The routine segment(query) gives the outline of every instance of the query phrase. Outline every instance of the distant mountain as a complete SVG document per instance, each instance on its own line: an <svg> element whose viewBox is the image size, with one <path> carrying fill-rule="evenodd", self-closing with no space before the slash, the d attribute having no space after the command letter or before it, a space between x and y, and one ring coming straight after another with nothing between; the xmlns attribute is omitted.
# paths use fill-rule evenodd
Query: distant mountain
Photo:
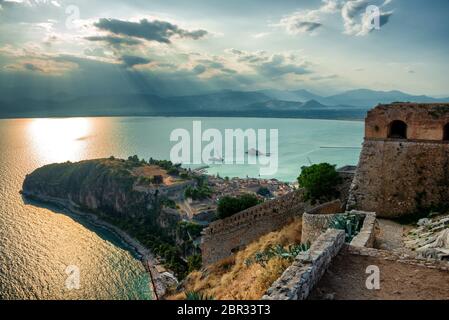
<svg viewBox="0 0 449 320"><path fill-rule="evenodd" d="M321 96L312 93L306 90L298 90L290 91L292 90L287 91L281 90L260 90L262 91L258 91L270 97L275 100L292 101L301 102L305 102L311 100L316 100L322 98Z"/></svg>
<svg viewBox="0 0 449 320"><path fill-rule="evenodd" d="M438 102L449 101L449 99L439 99L426 96L414 96L398 91L383 92L364 89L359 89L345 92L337 95L322 97L306 90L287 91L277 90L249 91L234 91L228 90L198 95L184 96L161 97L153 94L114 94L69 98L68 94L62 92L54 95L50 100L25 98L12 100L0 99L0 118L20 117L81 116L225 116L270 117L315 118L340 119L364 119L366 111L380 103L389 103L399 101L428 102Z"/></svg>
<svg viewBox="0 0 449 320"><path fill-rule="evenodd" d="M396 102L416 102L427 103L449 101L449 98L437 99L439 98L434 98L424 95L412 95L398 91L376 91L365 89L357 89L324 98L326 103L335 105L340 104L350 105L364 107L372 107L382 102L382 104Z"/></svg>
<svg viewBox="0 0 449 320"><path fill-rule="evenodd" d="M339 106L341 105L362 108L371 108L380 103L405 102L420 102L424 103L441 102L445 102L449 101L449 98L435 98L424 95L412 95L398 91L377 91L366 89L357 89L330 96L321 96L310 92L306 90L284 91L274 90L264 90L263 92L272 98L283 100L303 102L314 100L324 105L331 106Z"/></svg>
<svg viewBox="0 0 449 320"><path fill-rule="evenodd" d="M246 106L242 109L249 110L260 110L258 111L267 110L279 110L277 111L284 110L290 110L288 111L300 110L305 105L301 102L292 101L274 100L270 100L262 102L257 102Z"/></svg>
<svg viewBox="0 0 449 320"><path fill-rule="evenodd" d="M183 105L187 108L194 110L219 111L229 111L233 110L237 111L246 106L256 103L265 102L271 99L270 97L261 92L250 92L225 90L220 92L200 95L187 96L171 97L167 98L167 102L171 102L173 106Z"/></svg>

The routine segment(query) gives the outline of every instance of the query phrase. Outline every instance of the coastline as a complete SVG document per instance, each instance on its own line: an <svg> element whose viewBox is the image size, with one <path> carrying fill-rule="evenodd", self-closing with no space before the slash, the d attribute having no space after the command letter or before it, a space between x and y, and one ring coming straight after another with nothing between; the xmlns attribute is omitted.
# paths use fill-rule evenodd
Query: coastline
<svg viewBox="0 0 449 320"><path fill-rule="evenodd" d="M149 249L145 247L137 240L124 231L108 222L104 221L95 214L80 210L77 205L70 201L69 200L30 193L22 190L19 192L25 197L35 201L57 206L76 216L86 218L92 225L103 228L114 234L116 236L134 251L139 257L139 259L147 273L148 273L151 281L151 289L155 300L160 300L165 293L167 288L162 279L162 277L155 267L158 264L154 255Z"/></svg>

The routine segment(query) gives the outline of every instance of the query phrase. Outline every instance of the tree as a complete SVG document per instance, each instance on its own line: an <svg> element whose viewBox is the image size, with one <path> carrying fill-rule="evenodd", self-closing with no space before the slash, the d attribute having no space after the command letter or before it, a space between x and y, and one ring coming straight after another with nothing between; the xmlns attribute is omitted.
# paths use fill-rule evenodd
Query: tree
<svg viewBox="0 0 449 320"><path fill-rule="evenodd" d="M187 258L188 272L190 273L201 268L202 264L202 259L201 255L192 255Z"/></svg>
<svg viewBox="0 0 449 320"><path fill-rule="evenodd" d="M245 194L238 197L234 197L226 196L220 199L218 203L217 214L218 218L221 219L231 216L246 209L258 205L260 202L256 195L250 194Z"/></svg>
<svg viewBox="0 0 449 320"><path fill-rule="evenodd" d="M327 163L320 163L322 164L317 164L307 167L303 167L300 175L298 179L299 186L305 189L305 194L306 200L312 200L313 202L320 201L327 201L339 195L336 188L341 182L342 180L337 171L335 165L331 165Z"/></svg>
<svg viewBox="0 0 449 320"><path fill-rule="evenodd" d="M162 184L163 182L163 176L159 175L155 175L153 178L153 180L152 180L154 184Z"/></svg>
<svg viewBox="0 0 449 320"><path fill-rule="evenodd" d="M266 187L263 187L263 186L258 189L257 194L262 195L260 196L267 197L271 195L271 194L270 190Z"/></svg>

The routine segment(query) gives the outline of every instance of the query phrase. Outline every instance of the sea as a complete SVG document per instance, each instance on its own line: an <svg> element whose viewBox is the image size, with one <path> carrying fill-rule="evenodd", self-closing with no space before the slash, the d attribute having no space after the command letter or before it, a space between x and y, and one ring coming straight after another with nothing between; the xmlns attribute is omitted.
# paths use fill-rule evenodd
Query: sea
<svg viewBox="0 0 449 320"><path fill-rule="evenodd" d="M294 182L300 173L301 167L323 162L334 164L338 167L357 164L363 138L364 124L360 121L314 120L304 119L149 117L88 117L80 118L24 119L10 119L0 120L0 299L111 299L150 300L155 297L151 289L151 281L136 253L112 233L62 209L33 202L23 198L19 193L25 176L44 164L115 156L122 158L137 154L139 158L170 159L171 150L177 142L170 138L177 129L193 133L194 123L201 123L202 130L217 129L224 137L227 129L253 130L257 132L275 130L277 134L277 151L264 157L277 158L277 170L268 176L260 176L262 164L256 159L256 163L228 164L216 161L212 164L184 164L188 167L202 168L209 174L231 177L275 178L283 181ZM203 148L197 149L191 152L202 152Z"/></svg>

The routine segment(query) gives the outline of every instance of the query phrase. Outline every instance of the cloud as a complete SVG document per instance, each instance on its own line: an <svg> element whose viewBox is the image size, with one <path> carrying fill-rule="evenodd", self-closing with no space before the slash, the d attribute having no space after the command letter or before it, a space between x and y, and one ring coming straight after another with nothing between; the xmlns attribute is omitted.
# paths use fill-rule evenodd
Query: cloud
<svg viewBox="0 0 449 320"><path fill-rule="evenodd" d="M106 53L105 53L103 48L97 48L89 49L91 48L87 48L84 50L84 54L87 56L96 57L106 57Z"/></svg>
<svg viewBox="0 0 449 320"><path fill-rule="evenodd" d="M24 63L23 65L24 69L31 71L45 72L44 71L44 70L37 66L31 63Z"/></svg>
<svg viewBox="0 0 449 320"><path fill-rule="evenodd" d="M150 41L154 41L167 44L171 43L171 38L175 36L182 38L188 38L196 40L205 36L208 32L205 30L200 30L188 31L168 22L156 20L152 21L148 21L147 19L143 19L138 22L125 21L116 19L107 19L103 18L93 25L100 29L108 31L114 34L121 35L144 39Z"/></svg>
<svg viewBox="0 0 449 320"><path fill-rule="evenodd" d="M199 75L204 75L205 77L209 77L221 75L226 74L236 74L237 71L225 65L229 63L224 57L215 56L209 59L198 55L197 53L193 53L189 58L191 60L190 63L196 65L192 69L192 73Z"/></svg>
<svg viewBox="0 0 449 320"><path fill-rule="evenodd" d="M200 64L198 65L196 65L193 69L193 71L194 73L200 75L198 74L203 74L207 69L204 65Z"/></svg>
<svg viewBox="0 0 449 320"><path fill-rule="evenodd" d="M323 23L321 22L323 15L337 12L340 7L340 2L337 0L323 0L323 4L317 9L311 10L305 10L297 11L292 14L286 16L282 18L277 26L284 27L289 34L298 34L311 33L317 29L323 26Z"/></svg>
<svg viewBox="0 0 449 320"><path fill-rule="evenodd" d="M151 62L151 60L146 58L137 56L129 55L125 55L120 58L120 59L123 63L124 66L128 68L131 68L137 65L143 65L147 64Z"/></svg>
<svg viewBox="0 0 449 320"><path fill-rule="evenodd" d="M30 58L29 60L19 61L13 64L8 65L4 68L15 71L35 72L52 76L62 76L67 72L75 69L79 66L74 63L66 61L58 61L50 57L43 57L39 58Z"/></svg>
<svg viewBox="0 0 449 320"><path fill-rule="evenodd" d="M132 38L126 37L126 38L107 35L109 36L91 36L84 38L87 40L95 42L104 42L114 47L119 47L123 45L130 46L138 45L142 43L140 40Z"/></svg>
<svg viewBox="0 0 449 320"><path fill-rule="evenodd" d="M339 76L335 74L329 74L331 75L326 75L310 77L310 80L315 81L332 80L338 78Z"/></svg>
<svg viewBox="0 0 449 320"><path fill-rule="evenodd" d="M296 64L288 62L285 56L278 54L271 57L268 61L261 64L256 67L259 73L267 77L274 78L289 74L301 75L311 73L303 64Z"/></svg>
<svg viewBox="0 0 449 320"><path fill-rule="evenodd" d="M57 1L34 0L25 0L21 1L0 1L0 21L3 23L10 23L15 24L20 22L35 23L47 22L50 19L57 19L63 12L61 6L56 6Z"/></svg>
<svg viewBox="0 0 449 320"><path fill-rule="evenodd" d="M350 35L363 36L367 35L374 30L373 25L374 15L367 10L372 3L365 0L350 0L343 4L341 11L341 15L344 23L344 33ZM384 7L392 2L392 0L387 0L377 6L379 13L379 27L381 27L388 23L393 11L382 12L382 8Z"/></svg>
<svg viewBox="0 0 449 320"><path fill-rule="evenodd" d="M375 0L371 1L365 0L323 0L321 6L316 9L297 11L289 15L284 16L279 23L271 26L282 27L286 29L287 33L295 35L300 34L313 34L319 29L324 26L324 18L329 15L340 13L343 23L344 33L348 35L365 36L374 30L372 26L373 19L373 15L366 11L370 5L376 5L379 10L380 28L388 23L394 11L382 11L382 8L390 4L394 0Z"/></svg>
<svg viewBox="0 0 449 320"><path fill-rule="evenodd" d="M264 38L272 34L270 33L272 32L262 32L260 33L259 33L252 35L253 38L258 39Z"/></svg>
<svg viewBox="0 0 449 320"><path fill-rule="evenodd" d="M278 78L287 75L302 75L312 73L312 72L308 67L308 63L304 61L294 54L288 53L279 53L270 55L266 51L248 52L235 49L227 49L226 53L233 55L237 58L237 62L243 63L251 68L259 75L269 78Z"/></svg>

